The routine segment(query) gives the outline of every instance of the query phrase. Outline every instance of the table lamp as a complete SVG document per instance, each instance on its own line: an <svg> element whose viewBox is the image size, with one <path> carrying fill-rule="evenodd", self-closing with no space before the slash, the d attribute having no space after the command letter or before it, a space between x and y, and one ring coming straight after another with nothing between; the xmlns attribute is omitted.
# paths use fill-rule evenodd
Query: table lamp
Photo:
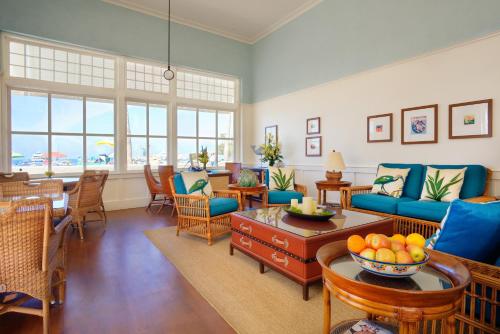
<svg viewBox="0 0 500 334"><path fill-rule="evenodd" d="M328 181L333 183L341 181L342 175L342 170L345 170L346 167L341 153L333 151L329 153L325 165L326 173L325 175Z"/></svg>

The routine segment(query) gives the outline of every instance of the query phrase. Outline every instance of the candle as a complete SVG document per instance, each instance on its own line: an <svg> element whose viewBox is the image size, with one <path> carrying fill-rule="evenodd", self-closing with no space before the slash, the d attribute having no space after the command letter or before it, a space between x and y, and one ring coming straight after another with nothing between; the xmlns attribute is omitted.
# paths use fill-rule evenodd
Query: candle
<svg viewBox="0 0 500 334"><path fill-rule="evenodd" d="M296 208L298 208L298 199L291 199L291 207Z"/></svg>
<svg viewBox="0 0 500 334"><path fill-rule="evenodd" d="M303 213L306 214L312 214L313 210L313 201L312 197L303 197Z"/></svg>

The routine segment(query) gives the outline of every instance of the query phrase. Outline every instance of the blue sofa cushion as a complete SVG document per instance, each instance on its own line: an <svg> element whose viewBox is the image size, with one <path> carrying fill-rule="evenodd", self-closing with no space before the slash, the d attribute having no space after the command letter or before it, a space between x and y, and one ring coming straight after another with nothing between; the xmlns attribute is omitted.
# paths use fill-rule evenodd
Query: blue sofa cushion
<svg viewBox="0 0 500 334"><path fill-rule="evenodd" d="M484 263L494 264L500 251L500 244L498 241L500 238L500 201L487 203L483 204L479 203L471 203L460 200L456 200L451 202L448 214L442 225L442 229L434 247L436 250Z"/></svg>
<svg viewBox="0 0 500 334"><path fill-rule="evenodd" d="M187 194L187 190L185 186L184 182L180 173L176 173L178 174L175 174L173 179L174 183L175 190L177 194L185 195Z"/></svg>
<svg viewBox="0 0 500 334"><path fill-rule="evenodd" d="M465 174L463 185L460 192L460 198L463 199L471 198L481 196L483 195L485 190L487 179L487 170L484 166L478 165L428 165L431 167L441 169L461 169L467 167ZM422 176L424 179L428 168L424 168Z"/></svg>
<svg viewBox="0 0 500 334"><path fill-rule="evenodd" d="M388 163L383 163L379 165L381 165L387 168L410 168L410 171L405 181L402 197L409 197L418 200L420 197L421 192L423 183L422 178L426 176L423 174L424 166L420 164L410 164Z"/></svg>
<svg viewBox="0 0 500 334"><path fill-rule="evenodd" d="M268 192L268 203L271 204L290 204L291 199L298 199L299 202L302 202L303 195L301 192L293 191L286 191L272 190Z"/></svg>
<svg viewBox="0 0 500 334"><path fill-rule="evenodd" d="M398 204L397 213L398 215L420 219L434 221L438 222L442 220L445 216L450 203L448 202L442 202L432 201L421 200L415 201L402 203Z"/></svg>
<svg viewBox="0 0 500 334"><path fill-rule="evenodd" d="M401 203L410 201L414 201L414 199L406 197L402 197L398 198L376 194L370 194L361 194L353 195L351 201L352 206L357 208L374 211L382 212L390 214L396 214L397 208L398 203Z"/></svg>
<svg viewBox="0 0 500 334"><path fill-rule="evenodd" d="M236 211L238 210L238 202L236 199L232 198L213 198L209 200L210 214L210 216L216 216Z"/></svg>

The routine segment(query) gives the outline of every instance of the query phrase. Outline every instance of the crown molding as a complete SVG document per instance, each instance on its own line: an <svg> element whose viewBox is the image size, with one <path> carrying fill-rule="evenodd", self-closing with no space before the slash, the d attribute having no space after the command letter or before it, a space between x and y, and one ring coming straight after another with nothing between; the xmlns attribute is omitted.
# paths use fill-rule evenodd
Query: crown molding
<svg viewBox="0 0 500 334"><path fill-rule="evenodd" d="M310 0L285 17L258 34L250 38L249 37L218 29L190 20L172 15L171 18L172 22L187 26L221 36L227 38L232 39L245 44L254 44L303 14L321 2L323 0ZM104 2L126 8L147 15L156 17L161 19L168 20L168 15L150 9L144 6L138 5L129 0L101 0Z"/></svg>

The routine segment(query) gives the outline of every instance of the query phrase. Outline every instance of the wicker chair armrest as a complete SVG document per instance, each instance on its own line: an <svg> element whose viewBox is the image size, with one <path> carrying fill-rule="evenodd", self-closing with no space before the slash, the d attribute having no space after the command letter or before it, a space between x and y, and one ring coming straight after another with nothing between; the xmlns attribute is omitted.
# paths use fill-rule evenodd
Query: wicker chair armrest
<svg viewBox="0 0 500 334"><path fill-rule="evenodd" d="M72 215L67 215L54 229L53 233L50 235L49 240L48 258L50 262L57 254L60 249L65 247L65 240L66 232L72 221Z"/></svg>
<svg viewBox="0 0 500 334"><path fill-rule="evenodd" d="M200 219L204 219L210 217L209 196L191 195L186 195L174 194L175 202L176 202L177 212L179 217L195 217Z"/></svg>
<svg viewBox="0 0 500 334"><path fill-rule="evenodd" d="M213 193L216 198L233 198L237 200L238 202L238 206L239 210L242 210L242 207L241 194L239 191L231 190L214 190Z"/></svg>
<svg viewBox="0 0 500 334"><path fill-rule="evenodd" d="M303 194L303 196L307 196L307 186L300 184L294 184L294 187L295 191L299 192Z"/></svg>
<svg viewBox="0 0 500 334"><path fill-rule="evenodd" d="M346 209L351 207L351 201L352 195L358 194L367 193L371 191L373 186L371 185L367 185L369 186L358 186L342 187L339 189L341 204L342 208Z"/></svg>
<svg viewBox="0 0 500 334"><path fill-rule="evenodd" d="M467 202L478 203L484 203L488 202L497 201L496 197L492 196L480 196L478 197L470 198L463 200Z"/></svg>

